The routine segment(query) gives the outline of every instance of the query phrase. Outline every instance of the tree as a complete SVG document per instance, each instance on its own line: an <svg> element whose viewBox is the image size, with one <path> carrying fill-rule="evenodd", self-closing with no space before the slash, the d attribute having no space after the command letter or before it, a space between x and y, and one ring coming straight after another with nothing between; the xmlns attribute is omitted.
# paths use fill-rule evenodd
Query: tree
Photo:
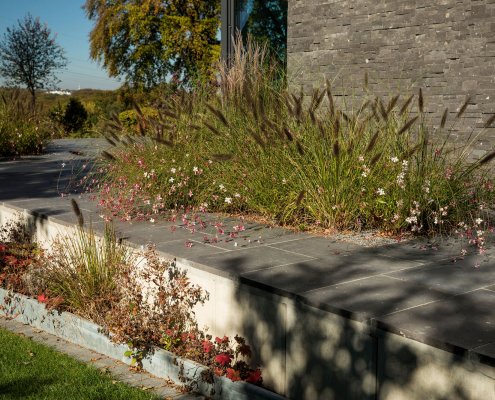
<svg viewBox="0 0 495 400"><path fill-rule="evenodd" d="M150 88L171 78L186 85L196 78L203 78L211 76L213 63L219 59L220 51L217 35L220 23L220 0L86 0L84 7L88 18L95 23L90 35L90 45L91 57L102 64L112 77L123 77L127 83L133 86Z"/></svg>
<svg viewBox="0 0 495 400"><path fill-rule="evenodd" d="M249 8L251 11L245 25L242 30L243 37L250 35L257 40L268 44L272 54L278 58L282 64L286 64L287 34L287 22L288 0L245 0L241 3L243 8Z"/></svg>
<svg viewBox="0 0 495 400"><path fill-rule="evenodd" d="M55 38L51 36L51 32L46 25L41 23L38 18L35 19L28 13L23 20L18 20L17 25L7 29L0 44L0 75L3 76L8 86L25 85L32 97L32 103L35 104L35 91L60 82L53 72L68 65L64 54L64 50L55 42Z"/></svg>
<svg viewBox="0 0 495 400"><path fill-rule="evenodd" d="M85 123L88 118L88 113L83 105L79 99L71 97L67 105L62 119L62 123L67 133L68 132L75 132L81 130L84 126Z"/></svg>

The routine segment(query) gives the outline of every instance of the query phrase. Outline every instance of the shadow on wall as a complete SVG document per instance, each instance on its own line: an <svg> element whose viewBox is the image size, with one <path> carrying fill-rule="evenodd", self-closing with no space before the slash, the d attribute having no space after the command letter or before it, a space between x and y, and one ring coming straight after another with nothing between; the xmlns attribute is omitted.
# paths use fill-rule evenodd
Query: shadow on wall
<svg viewBox="0 0 495 400"><path fill-rule="evenodd" d="M5 213L0 212L0 227L2 230L0 233L0 238L9 241L11 240L22 243L35 243L40 239L40 235L46 234L48 229L48 216L55 215L62 213L64 211L51 210L48 214L45 209L39 209L37 210L32 210L28 215L22 212L10 210L9 212Z"/></svg>
<svg viewBox="0 0 495 400"><path fill-rule="evenodd" d="M244 311L242 331L252 345L255 355L254 360L263 366L263 374L267 381L279 381L282 373L282 382L269 385L269 389L277 391L283 390L280 394L292 399L375 399L374 361L376 349L375 342L369 332L360 328L358 323L349 319L314 308L294 298L289 300L284 307L277 307L275 302L255 288L242 285L237 294L237 300ZM410 353L410 359L414 361L414 355Z"/></svg>
<svg viewBox="0 0 495 400"><path fill-rule="evenodd" d="M470 400L485 398L495 398L495 382L493 370L489 366L470 361L464 357L379 329L374 318L363 318L363 314L348 312L321 305L312 305L302 297L269 287L242 277L236 293L236 299L243 314L241 331L253 348L253 360L262 366L267 387L291 399L332 399L441 400L453 399ZM458 312L459 301L443 301L441 308L445 314L439 316L436 311L425 315L424 323L438 327L430 336L442 338L449 332L480 332L487 329L480 323L492 317L490 310L477 307L466 295L462 300L462 310L472 310L476 318L466 318L462 324L447 317L440 325L437 320L443 316ZM401 304L408 304L408 299L415 296L418 289L407 285L405 290L391 302L380 304L380 315L386 315L396 311ZM367 295L354 286L345 295L358 299ZM241 270L245 260L240 257L230 262L233 271ZM303 276L292 276L294 280L302 279L312 271L305 271ZM339 267L344 271L347 266L343 262ZM282 273L279 280L288 279ZM363 256L368 250L363 248Z"/></svg>

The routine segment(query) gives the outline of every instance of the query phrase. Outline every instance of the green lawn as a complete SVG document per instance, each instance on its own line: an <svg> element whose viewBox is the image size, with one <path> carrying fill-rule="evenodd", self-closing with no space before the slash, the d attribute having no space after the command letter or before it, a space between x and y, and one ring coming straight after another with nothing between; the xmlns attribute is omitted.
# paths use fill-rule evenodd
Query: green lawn
<svg viewBox="0 0 495 400"><path fill-rule="evenodd" d="M31 399L68 400L72 399L99 400L123 399L127 400L158 399L151 394L128 386L122 383L113 381L112 377L107 375L95 368L79 362L48 347L39 344L25 338L0 329L0 399Z"/></svg>

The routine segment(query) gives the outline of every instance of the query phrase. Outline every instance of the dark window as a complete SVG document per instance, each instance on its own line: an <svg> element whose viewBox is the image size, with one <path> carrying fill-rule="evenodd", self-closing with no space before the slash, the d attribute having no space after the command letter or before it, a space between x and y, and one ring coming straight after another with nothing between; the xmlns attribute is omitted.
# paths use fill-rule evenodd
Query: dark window
<svg viewBox="0 0 495 400"><path fill-rule="evenodd" d="M273 55L277 57L284 65L286 61L287 41L287 18L288 0L222 0L222 31L223 53L224 57L228 58L232 51L232 37L236 31L240 31L244 39L249 35L254 39L263 43L267 43Z"/></svg>

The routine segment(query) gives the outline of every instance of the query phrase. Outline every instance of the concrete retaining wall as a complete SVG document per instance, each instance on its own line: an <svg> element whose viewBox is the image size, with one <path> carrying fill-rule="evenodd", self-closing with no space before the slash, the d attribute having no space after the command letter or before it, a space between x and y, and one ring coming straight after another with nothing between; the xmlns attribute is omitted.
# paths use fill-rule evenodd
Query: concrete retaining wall
<svg viewBox="0 0 495 400"><path fill-rule="evenodd" d="M177 258L178 267L187 269L190 279L210 293L210 300L202 307L197 310L200 324L208 326L212 334L217 336L240 334L246 337L253 348L255 358L262 368L265 385L274 391L291 399L385 399L389 400L406 399L495 399L495 367L464 357L376 328L367 321L352 320L352 316L340 310L323 310L292 295L257 285L249 280L222 276L201 265ZM25 211L24 215L34 229L38 240L48 243L58 234L70 234L71 227L50 219L35 217ZM5 205L0 207L0 224L16 216L17 211ZM170 259L173 255L161 254L162 257Z"/></svg>

